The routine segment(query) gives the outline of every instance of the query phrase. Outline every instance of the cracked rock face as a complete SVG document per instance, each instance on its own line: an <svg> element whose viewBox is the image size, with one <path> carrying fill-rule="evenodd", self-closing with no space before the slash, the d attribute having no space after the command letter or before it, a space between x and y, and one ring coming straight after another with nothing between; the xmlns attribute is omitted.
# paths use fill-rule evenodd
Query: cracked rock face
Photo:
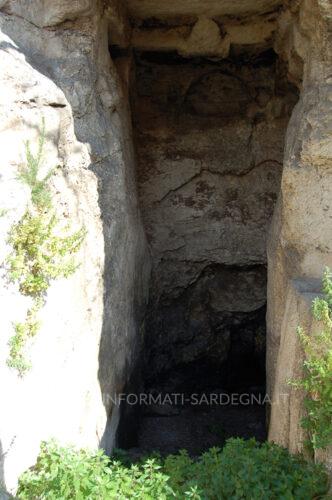
<svg viewBox="0 0 332 500"><path fill-rule="evenodd" d="M244 355L257 361L254 336L264 334L264 308L266 301L266 236L280 187L285 131L297 94L283 77L283 67L278 65L272 52L267 52L250 62L230 61L217 63L199 60L185 60L178 57L143 53L137 57L136 88L134 111L139 191L144 222L152 253L153 269L150 304L147 325L147 353L149 377L202 359L216 367L231 365L235 371ZM243 352L238 357L231 355L234 345L244 343ZM230 375L225 367L225 378ZM264 349L261 360L264 365Z"/></svg>

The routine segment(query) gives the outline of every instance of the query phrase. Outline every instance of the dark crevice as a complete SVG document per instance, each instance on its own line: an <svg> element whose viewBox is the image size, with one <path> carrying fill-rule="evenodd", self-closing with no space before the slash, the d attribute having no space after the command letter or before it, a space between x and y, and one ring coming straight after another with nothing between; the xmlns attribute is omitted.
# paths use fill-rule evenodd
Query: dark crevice
<svg viewBox="0 0 332 500"><path fill-rule="evenodd" d="M181 65L196 66L209 64L213 67L219 67L221 63L230 63L237 66L245 64L251 64L254 68L261 67L267 67L275 64L277 60L277 55L272 47L261 52L252 54L244 52L240 54L231 51L230 55L220 61L220 59L206 56L194 56L189 58L181 55L176 50L172 51L166 51L162 52L156 51L141 51L137 49L134 52L136 59L140 64L144 63L162 65Z"/></svg>
<svg viewBox="0 0 332 500"><path fill-rule="evenodd" d="M65 108L66 106L66 104L62 103L57 103L53 102L55 103L48 103L48 107L49 106L53 108Z"/></svg>
<svg viewBox="0 0 332 500"><path fill-rule="evenodd" d="M131 54L131 48L123 47L122 47L118 45L111 45L109 48L109 50L111 58L113 61L117 59L125 57L129 57Z"/></svg>

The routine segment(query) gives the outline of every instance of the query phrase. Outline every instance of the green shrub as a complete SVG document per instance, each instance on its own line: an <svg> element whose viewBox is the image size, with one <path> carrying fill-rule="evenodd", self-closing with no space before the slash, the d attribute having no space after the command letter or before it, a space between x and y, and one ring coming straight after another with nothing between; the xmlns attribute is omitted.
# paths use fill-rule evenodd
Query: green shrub
<svg viewBox="0 0 332 500"><path fill-rule="evenodd" d="M53 207L49 183L53 170L49 171L42 179L40 174L45 139L45 127L43 122L42 131L39 141L37 154L33 155L29 143L26 144L26 155L27 163L19 172L18 179L29 187L31 198L25 212L20 220L10 228L8 242L12 246L12 251L7 260L9 278L12 282L17 283L21 294L32 298L32 305L28 310L24 322L13 323L15 334L9 341L9 356L7 362L8 366L17 370L21 376L31 367L30 363L26 356L26 346L29 339L35 336L39 329L38 313L44 303L46 294L52 280L69 276L74 273L77 267L75 256L85 237L84 228L71 234L69 227L62 227Z"/></svg>
<svg viewBox="0 0 332 500"><path fill-rule="evenodd" d="M288 451L272 443L265 443L260 445L253 439L247 441L232 438L228 440L223 450L214 448L203 454L198 461L193 461L185 454L166 458L163 471L170 477L170 483L177 495L184 496L185 492L195 489L201 494L196 498L207 499L287 499L308 500L325 493L327 489L327 477L322 467L307 463L300 457L290 455Z"/></svg>
<svg viewBox="0 0 332 500"><path fill-rule="evenodd" d="M223 450L214 448L205 453L197 460L191 459L185 451L165 458L147 459L136 464L128 465L106 457L102 452L96 453L59 447L56 443L43 443L36 466L22 475L19 482L18 499L27 500L79 500L83 499L96 500L114 499L119 500L134 499L151 500L186 499L190 498L199 500L230 499L267 500L274 499L293 500L308 500L322 497L327 491L327 475L322 466L307 463L300 457L291 455L285 450L271 443L258 444L255 440L229 439Z"/></svg>
<svg viewBox="0 0 332 500"><path fill-rule="evenodd" d="M64 231L59 234L58 228L59 220L54 214L35 212L29 209L17 224L12 227L9 236L9 242L13 250L7 261L9 265L9 276L12 281L17 282L21 293L34 298L42 298L49 286L51 281L58 278L70 276L77 268L74 257L80 246L84 237L84 231L80 230L71 235Z"/></svg>
<svg viewBox="0 0 332 500"><path fill-rule="evenodd" d="M110 499L123 500L131 498L145 499L147 500L166 499L174 497L166 476L160 472L160 466L152 460L147 460L145 464L141 466L133 465L128 468L116 461L111 461L101 452L96 453L83 450L77 451L73 448L63 448L51 442L42 444L36 466L22 475L19 482L19 487L17 495L18 499L27 500L39 499L56 500L103 500Z"/></svg>
<svg viewBox="0 0 332 500"><path fill-rule="evenodd" d="M316 298L313 302L312 309L314 318L322 323L322 330L314 335L308 336L302 328L298 328L298 334L304 351L303 376L301 379L289 382L294 386L300 389L304 390L306 396L304 402L306 414L302 421L303 428L307 430L309 437L309 444L312 449L326 448L332 444L332 283L330 270L326 268L323 279L323 298Z"/></svg>

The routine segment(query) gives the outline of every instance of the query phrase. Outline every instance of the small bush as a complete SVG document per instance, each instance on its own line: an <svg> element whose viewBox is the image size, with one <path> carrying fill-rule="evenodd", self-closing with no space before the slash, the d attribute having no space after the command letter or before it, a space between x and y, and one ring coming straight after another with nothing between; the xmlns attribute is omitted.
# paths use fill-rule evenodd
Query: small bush
<svg viewBox="0 0 332 500"><path fill-rule="evenodd" d="M75 255L81 246L85 233L83 229L69 235L67 230L59 232L58 225L60 220L53 214L27 211L18 223L12 227L9 236L9 242L13 250L8 259L9 269L9 276L12 281L18 283L21 294L35 298L41 298L47 291L52 280L69 276L74 273L78 266L75 260Z"/></svg>
<svg viewBox="0 0 332 500"><path fill-rule="evenodd" d="M308 500L325 493L327 488L327 477L322 467L307 463L300 457L290 455L288 451L272 443L265 443L260 445L253 439L247 441L232 438L228 440L223 450L213 448L202 455L198 461L192 461L185 452L178 456L171 456L166 459L163 471L170 476L170 483L176 493L183 496L189 491L196 491L196 498L205 499L287 499Z"/></svg>
<svg viewBox="0 0 332 500"><path fill-rule="evenodd" d="M326 493L328 485L326 473L322 466L305 462L301 457L290 455L285 449L270 443L258 444L255 440L229 439L223 450L214 447L195 461L184 451L166 458L147 459L137 464L129 464L125 459L121 462L108 458L101 452L76 451L72 448L63 448L54 443L43 443L36 466L22 475L19 482L18 499L27 500L75 500L140 499L144 500L193 499L201 500L228 499L268 500L273 499L306 500L321 498Z"/></svg>
<svg viewBox="0 0 332 500"><path fill-rule="evenodd" d="M83 228L75 232L70 232L70 227L62 228L53 206L49 182L54 170L50 170L42 179L41 171L45 138L45 125L43 120L36 156L31 152L30 143L26 143L26 165L22 167L17 178L30 189L30 200L25 212L19 221L10 228L8 242L13 249L7 259L8 273L10 281L17 284L21 294L32 298L32 305L27 311L25 321L14 323L14 334L9 341L9 356L7 360L7 365L16 370L21 377L30 369L31 364L26 355L27 342L38 333L40 326L38 319L38 314L44 303L47 292L51 282L56 279L69 277L78 267L75 257L85 237L85 232Z"/></svg>

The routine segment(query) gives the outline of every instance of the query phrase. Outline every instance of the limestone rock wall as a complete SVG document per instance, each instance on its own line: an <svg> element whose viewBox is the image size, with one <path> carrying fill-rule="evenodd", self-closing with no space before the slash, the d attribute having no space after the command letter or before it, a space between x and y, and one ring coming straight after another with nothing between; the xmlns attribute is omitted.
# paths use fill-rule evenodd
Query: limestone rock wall
<svg viewBox="0 0 332 500"><path fill-rule="evenodd" d="M264 321L266 297L266 235L279 191L282 169L284 138L289 117L297 97L297 92L284 78L282 65L278 64L272 52L268 51L257 57L216 62L197 59L186 60L171 54L143 53L137 56L136 94L133 98L133 107L138 165L138 184L144 222L153 258L151 297L147 322L147 365L150 378L173 367L204 360L215 377L236 385L241 376L247 380L259 378L260 367L264 362ZM225 360L229 365L218 371Z"/></svg>
<svg viewBox="0 0 332 500"><path fill-rule="evenodd" d="M280 37L276 42L276 48L282 57L288 61L289 75L301 87L301 98L294 111L288 128L281 191L269 237L268 250L269 271L268 286L268 332L267 367L269 389L274 398L271 413L270 438L296 451L303 446L298 437L300 422L294 415L296 411L294 398L283 404L282 409L278 406L279 396L285 389L285 365L291 370L301 362L301 351L298 345L288 351L286 347L288 340L293 347L297 323L305 322L308 312L304 313L304 297L313 292L312 281L321 279L324 267L332 265L332 165L331 110L332 89L331 70L332 47L331 2L323 0L307 0L300 2L290 2L280 18ZM301 279L301 291L295 291L293 279Z"/></svg>
<svg viewBox="0 0 332 500"><path fill-rule="evenodd" d="M1 209L9 210L0 220L2 264L0 290L1 317L0 356L0 483L10 490L14 488L19 474L33 464L38 453L40 441L54 437L64 443L111 449L114 444L120 410L112 405L110 397L125 387L136 364L140 347L139 336L146 298L149 262L137 201L131 129L124 88L108 53L108 25L101 4L89 2L83 0L75 2L1 2L0 25L0 144L1 154L0 189ZM16 180L18 169L25 159L24 141L30 140L33 149L38 139L43 116L46 124L45 169L57 167L51 182L54 199L58 212L76 228L84 224L87 230L87 236L78 258L82 265L70 279L55 282L50 288L42 315L42 327L29 349L33 369L22 379L6 366L9 339L13 334L13 322L23 319L27 305L14 286L7 282L4 263L10 249L6 243L8 229L23 213L28 196L27 190Z"/></svg>
<svg viewBox="0 0 332 500"><path fill-rule="evenodd" d="M275 385L276 391L271 414L269 439L278 443L296 454L304 452L303 443L308 437L299 423L305 415L304 404L304 394L288 384L288 380L300 379L302 375L302 367L303 359L302 348L298 337L295 332L300 324L309 335L319 331L321 325L313 319L311 312L311 306L313 299L321 294L321 280L294 279L287 288L286 303L286 308L281 326L280 345L278 353ZM325 462L332 471L332 456L329 450L317 450L315 459Z"/></svg>

